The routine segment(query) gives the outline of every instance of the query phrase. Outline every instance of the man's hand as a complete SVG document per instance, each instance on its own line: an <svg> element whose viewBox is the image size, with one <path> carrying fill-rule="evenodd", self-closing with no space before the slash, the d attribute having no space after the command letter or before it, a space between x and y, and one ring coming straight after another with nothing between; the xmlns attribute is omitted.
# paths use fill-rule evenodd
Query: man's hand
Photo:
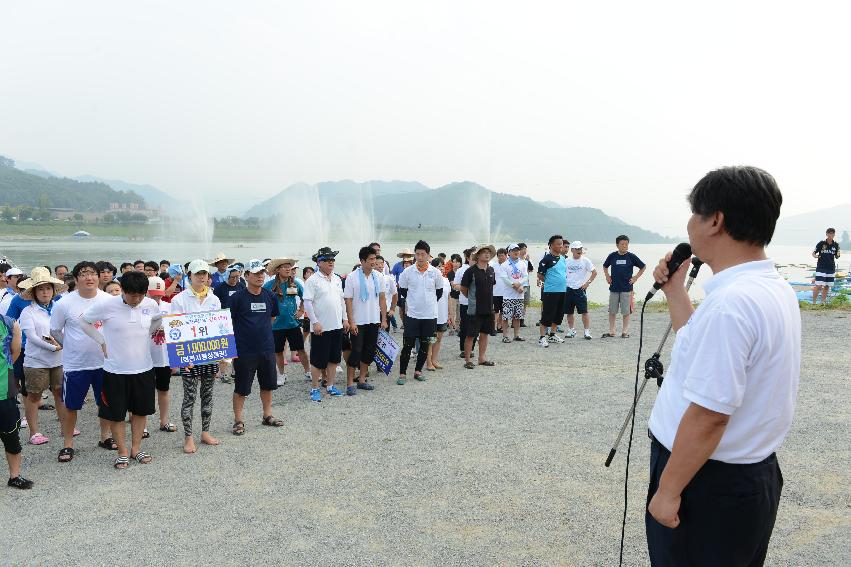
<svg viewBox="0 0 851 567"><path fill-rule="evenodd" d="M657 491L653 496L648 507L649 512L657 522L666 527L673 529L678 527L680 520L678 515L681 499L680 495L675 496L665 495Z"/></svg>
<svg viewBox="0 0 851 567"><path fill-rule="evenodd" d="M637 279L637 277L630 277L629 280L628 279L630 285L634 284ZM611 283L610 281L609 283Z"/></svg>
<svg viewBox="0 0 851 567"><path fill-rule="evenodd" d="M383 330L388 330L388 322L386 318L382 318L381 324L380 327Z"/></svg>
<svg viewBox="0 0 851 567"><path fill-rule="evenodd" d="M516 282L512 284L512 286L516 292L520 293L523 292L523 285L518 282Z"/></svg>
<svg viewBox="0 0 851 567"><path fill-rule="evenodd" d="M612 282L612 278L610 275L606 274L605 277L608 284L611 284ZM632 280L630 280L630 283L632 283Z"/></svg>
<svg viewBox="0 0 851 567"><path fill-rule="evenodd" d="M357 336L359 332L359 329L357 325L351 325L350 329L350 333L355 336ZM348 323L344 320L343 325L344 330L346 329L345 328Z"/></svg>
<svg viewBox="0 0 851 567"><path fill-rule="evenodd" d="M670 290L682 291L684 294L684 284L687 272L690 265L690 261L684 261L673 275L669 273L667 265L670 261L673 253L669 252L659 262L653 272L653 276L655 281L662 284L661 290L667 294Z"/></svg>
<svg viewBox="0 0 851 567"><path fill-rule="evenodd" d="M323 331L322 325L318 322L312 324L312 332L317 335L322 335Z"/></svg>
<svg viewBox="0 0 851 567"><path fill-rule="evenodd" d="M352 328L349 323L348 321L343 321L342 326L343 324L343 331L344 333L349 332ZM355 330L355 334L357 334L356 331L357 327L355 326L354 325Z"/></svg>

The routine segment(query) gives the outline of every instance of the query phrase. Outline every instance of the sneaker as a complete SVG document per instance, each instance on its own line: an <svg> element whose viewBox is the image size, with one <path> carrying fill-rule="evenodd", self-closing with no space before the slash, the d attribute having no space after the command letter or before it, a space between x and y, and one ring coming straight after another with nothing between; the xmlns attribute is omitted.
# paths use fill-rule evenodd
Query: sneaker
<svg viewBox="0 0 851 567"><path fill-rule="evenodd" d="M360 382L356 384L357 389L369 390L373 390L375 389L373 385L367 382L361 383Z"/></svg>
<svg viewBox="0 0 851 567"><path fill-rule="evenodd" d="M353 396L357 394L357 388L353 385L351 386L347 386L346 391L346 395L349 396Z"/></svg>
<svg viewBox="0 0 851 567"><path fill-rule="evenodd" d="M310 398L313 402L320 403L321 401L321 393L319 389L311 389L310 394Z"/></svg>
<svg viewBox="0 0 851 567"><path fill-rule="evenodd" d="M591 340L592 338L591 334L589 330L586 330L584 334L584 339L587 340Z"/></svg>
<svg viewBox="0 0 851 567"><path fill-rule="evenodd" d="M286 384L287 380L287 375L284 371L284 373L279 373L277 376L277 384L278 386L282 386Z"/></svg>
<svg viewBox="0 0 851 567"><path fill-rule="evenodd" d="M568 338L574 338L576 335L576 331L573 329L569 329L567 333L565 333L565 337Z"/></svg>
<svg viewBox="0 0 851 567"><path fill-rule="evenodd" d="M334 396L341 396L343 395L341 391L335 386L332 385L326 389L326 391L329 395Z"/></svg>
<svg viewBox="0 0 851 567"><path fill-rule="evenodd" d="M7 486L14 488L25 490L33 488L33 481L27 480L20 476L16 476L18 477L8 479Z"/></svg>
<svg viewBox="0 0 851 567"><path fill-rule="evenodd" d="M539 341L539 345L544 348L548 348L549 344L547 337L540 337Z"/></svg>
<svg viewBox="0 0 851 567"><path fill-rule="evenodd" d="M512 342L510 338L506 336L503 336L502 341L504 343L510 343Z"/></svg>
<svg viewBox="0 0 851 567"><path fill-rule="evenodd" d="M566 341L561 337L560 337L556 334L550 334L548 338L549 342L554 343L563 343Z"/></svg>
<svg viewBox="0 0 851 567"><path fill-rule="evenodd" d="M524 342L525 340L523 337L519 336L516 337L515 336L513 340L517 342Z"/></svg>
<svg viewBox="0 0 851 567"><path fill-rule="evenodd" d="M400 376L397 380L396 383L398 385L405 385L406 381L406 378Z"/></svg>

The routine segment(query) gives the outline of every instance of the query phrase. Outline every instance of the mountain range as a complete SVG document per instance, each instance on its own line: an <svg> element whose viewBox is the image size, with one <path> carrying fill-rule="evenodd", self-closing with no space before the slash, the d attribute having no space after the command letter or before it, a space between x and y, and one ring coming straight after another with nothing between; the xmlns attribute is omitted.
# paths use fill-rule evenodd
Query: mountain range
<svg viewBox="0 0 851 567"><path fill-rule="evenodd" d="M824 238L826 229L831 226L837 230L836 239L841 241L844 232L851 233L851 203L783 218L778 221L772 243L776 244L812 246Z"/></svg>

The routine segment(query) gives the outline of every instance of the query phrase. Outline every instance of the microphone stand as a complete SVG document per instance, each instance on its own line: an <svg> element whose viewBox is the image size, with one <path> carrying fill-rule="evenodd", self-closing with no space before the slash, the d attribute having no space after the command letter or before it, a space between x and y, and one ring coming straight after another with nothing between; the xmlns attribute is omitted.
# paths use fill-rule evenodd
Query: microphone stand
<svg viewBox="0 0 851 567"><path fill-rule="evenodd" d="M661 352L669 336L672 329L672 323L669 323L659 345L653 355L645 361L644 372L645 381L641 384L633 404L628 413L605 462L605 466L609 467L616 453L618 447L645 388L648 382L651 378L655 378L657 382L658 387L661 387L664 378L663 373L664 369L660 359ZM697 276L699 270L703 263L700 259L694 256L691 260L692 268L689 274L685 287L687 292Z"/></svg>

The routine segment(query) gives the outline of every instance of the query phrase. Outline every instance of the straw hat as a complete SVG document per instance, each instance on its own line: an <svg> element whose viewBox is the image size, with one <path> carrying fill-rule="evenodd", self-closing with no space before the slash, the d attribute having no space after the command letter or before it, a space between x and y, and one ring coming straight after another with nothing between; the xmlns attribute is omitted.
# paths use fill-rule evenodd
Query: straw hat
<svg viewBox="0 0 851 567"><path fill-rule="evenodd" d="M289 264L292 266L296 265L297 260L289 258L277 258L270 261L266 268L267 274L271 276L275 275L277 268L284 264Z"/></svg>
<svg viewBox="0 0 851 567"><path fill-rule="evenodd" d="M414 257L414 253L408 248L404 248L403 251L397 254L397 258L399 258Z"/></svg>
<svg viewBox="0 0 851 567"><path fill-rule="evenodd" d="M471 253L471 261L477 261L479 253L484 250L489 250L492 258L496 257L496 250L493 245L487 244L488 245L483 245L474 249Z"/></svg>
<svg viewBox="0 0 851 567"><path fill-rule="evenodd" d="M235 262L235 259L227 257L223 252L219 252L215 257L215 258L210 261L209 264L214 265L219 262L223 261L227 261L228 264L231 264Z"/></svg>
<svg viewBox="0 0 851 567"><path fill-rule="evenodd" d="M19 283L18 287L22 290L20 294L21 298L27 300L34 300L32 289L39 285L48 283L53 285L54 289L54 295L64 292L68 289L64 282L55 278L51 277L50 273L47 268L37 267L31 271L29 278Z"/></svg>

